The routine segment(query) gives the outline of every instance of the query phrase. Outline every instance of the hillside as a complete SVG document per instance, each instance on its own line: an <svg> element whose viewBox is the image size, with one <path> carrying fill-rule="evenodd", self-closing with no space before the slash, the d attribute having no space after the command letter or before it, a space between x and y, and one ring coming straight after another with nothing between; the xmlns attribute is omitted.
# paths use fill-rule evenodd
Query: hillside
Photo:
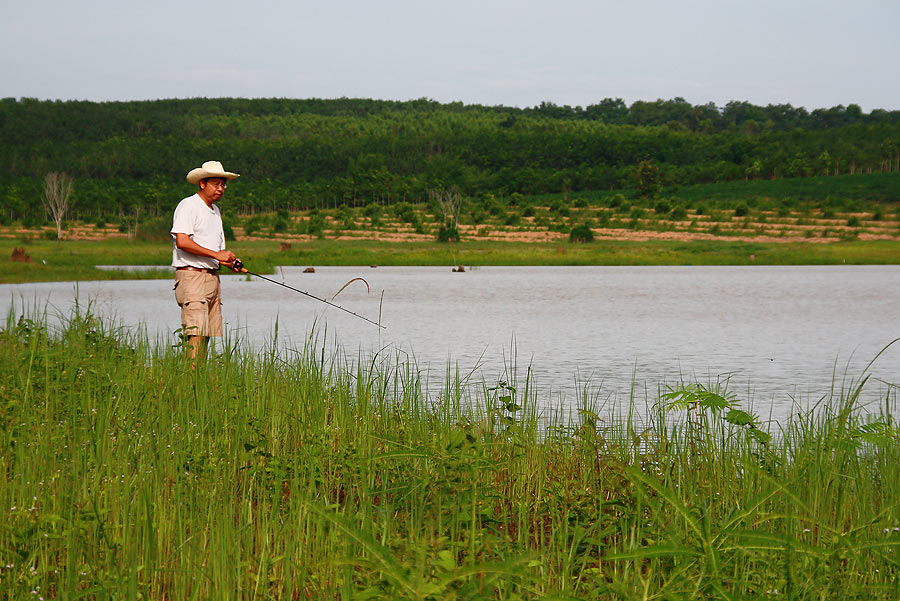
<svg viewBox="0 0 900 601"><path fill-rule="evenodd" d="M241 214L425 202L433 190L457 188L468 201L488 209L493 203L516 205L524 199L556 194L564 200L620 193L632 204L655 204L657 198L680 198L688 209L700 199L711 205L722 199L714 194L703 198L702 185L758 181L762 191L768 181L819 179L824 192L846 175L900 172L900 113L875 110L865 114L853 105L808 111L788 105L757 107L744 102L693 106L681 100L625 103L610 98L588 107L561 107L546 103L530 109L437 103L432 101L389 102L372 100L200 99L110 103L60 102L7 99L0 101L0 217L7 222L42 221L41 180L50 171L63 171L75 177L72 218L90 221L165 215L189 190L183 179L187 170L213 157L243 175L229 193L234 211ZM898 201L893 184L864 200ZM720 188L735 206L741 202L727 186ZM823 202L832 193L817 194Z"/></svg>

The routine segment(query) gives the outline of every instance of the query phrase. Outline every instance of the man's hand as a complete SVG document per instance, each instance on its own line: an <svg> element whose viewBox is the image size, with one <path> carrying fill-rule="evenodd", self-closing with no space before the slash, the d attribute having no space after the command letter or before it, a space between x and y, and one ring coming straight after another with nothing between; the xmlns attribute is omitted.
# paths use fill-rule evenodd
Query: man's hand
<svg viewBox="0 0 900 601"><path fill-rule="evenodd" d="M231 267L236 257L236 256L231 250L226 250L215 252L214 258L219 261L219 263L228 267Z"/></svg>

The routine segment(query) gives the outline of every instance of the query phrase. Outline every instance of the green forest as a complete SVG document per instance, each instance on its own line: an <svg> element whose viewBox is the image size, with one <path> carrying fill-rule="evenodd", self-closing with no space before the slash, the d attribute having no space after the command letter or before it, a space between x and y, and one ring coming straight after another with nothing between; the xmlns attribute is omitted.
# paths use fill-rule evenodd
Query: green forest
<svg viewBox="0 0 900 601"><path fill-rule="evenodd" d="M626 104L620 99L608 99L583 108L544 103L531 108L440 103L425 99L401 102L363 99L194 99L118 102L54 101L7 98L0 101L0 218L6 223L47 218L40 200L43 177L50 172L65 172L75 179L70 218L88 220L132 215L163 216L191 190L183 175L203 161L214 159L242 175L229 192L229 210L246 215L262 212L427 201L430 190L456 188L472 203L501 203L552 194L568 200L570 193L619 194L631 197L678 196L702 184L836 176L900 171L900 111L873 110L866 114L856 104L809 111L789 104L760 106L734 100L723 107L691 104L680 98ZM896 186L890 185L881 201L897 201Z"/></svg>

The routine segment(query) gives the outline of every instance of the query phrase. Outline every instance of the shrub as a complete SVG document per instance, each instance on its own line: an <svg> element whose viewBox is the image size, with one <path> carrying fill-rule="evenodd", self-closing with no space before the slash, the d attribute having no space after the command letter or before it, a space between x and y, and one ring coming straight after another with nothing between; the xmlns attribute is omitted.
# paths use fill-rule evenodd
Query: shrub
<svg viewBox="0 0 900 601"><path fill-rule="evenodd" d="M587 203L586 199L582 198L578 198L574 200L573 205L576 208L585 208L587 207Z"/></svg>
<svg viewBox="0 0 900 601"><path fill-rule="evenodd" d="M289 224L288 220L283 218L279 216L275 220L272 227L272 233L283 233L287 231Z"/></svg>
<svg viewBox="0 0 900 601"><path fill-rule="evenodd" d="M672 211L671 216L670 214L671 219L678 221L682 221L687 219L687 211L684 207L678 206L680 207L675 207Z"/></svg>
<svg viewBox="0 0 900 601"><path fill-rule="evenodd" d="M245 224L244 229L245 235L249 236L253 236L260 228L260 219L257 217L251 217Z"/></svg>
<svg viewBox="0 0 900 601"><path fill-rule="evenodd" d="M404 222L412 224L416 224L418 220L414 209L412 205L404 200L394 205L394 213L397 218Z"/></svg>
<svg viewBox="0 0 900 601"><path fill-rule="evenodd" d="M859 227L860 225L860 219L856 216L852 216L847 220L847 225L850 227Z"/></svg>
<svg viewBox="0 0 900 601"><path fill-rule="evenodd" d="M106 220L101 217L95 221L94 225L96 229L104 229L106 225Z"/></svg>
<svg viewBox="0 0 900 601"><path fill-rule="evenodd" d="M224 236L226 241L235 241L235 235L233 229L231 225L227 223L223 223L223 230Z"/></svg>
<svg viewBox="0 0 900 601"><path fill-rule="evenodd" d="M749 212L749 207L745 204L739 204L735 209L734 213L736 217L742 217L747 216Z"/></svg>
<svg viewBox="0 0 900 601"><path fill-rule="evenodd" d="M509 226L513 226L518 225L521 221L521 217L517 212L512 212L507 215L505 221L505 225Z"/></svg>
<svg viewBox="0 0 900 601"><path fill-rule="evenodd" d="M549 210L562 216L567 216L569 213L568 207L566 207L560 199L554 199L549 206Z"/></svg>
<svg viewBox="0 0 900 601"><path fill-rule="evenodd" d="M324 228L325 220L323 215L317 211L311 213L306 225L307 233L313 236L317 236L320 238L324 236Z"/></svg>
<svg viewBox="0 0 900 601"><path fill-rule="evenodd" d="M632 220L637 220L645 217L645 213L644 209L636 206L630 210L630 216Z"/></svg>
<svg viewBox="0 0 900 601"><path fill-rule="evenodd" d="M356 224L355 223L353 210L346 206L342 206L338 212L337 218L341 225L345 229L355 229Z"/></svg>
<svg viewBox="0 0 900 601"><path fill-rule="evenodd" d="M625 198L623 194L617 193L610 198L607 206L614 209L621 206L625 203Z"/></svg>
<svg viewBox="0 0 900 601"><path fill-rule="evenodd" d="M136 239L147 241L171 241L171 228L172 224L171 219L159 217L161 218L152 218L139 220L135 234ZM133 221L128 222L134 227Z"/></svg>
<svg viewBox="0 0 900 601"><path fill-rule="evenodd" d="M654 210L657 214L668 214L671 210L671 206L666 200L661 200L655 205Z"/></svg>
<svg viewBox="0 0 900 601"><path fill-rule="evenodd" d="M369 203L364 209L364 214L370 221L371 227L376 227L380 225L382 213L381 207L375 203Z"/></svg>
<svg viewBox="0 0 900 601"><path fill-rule="evenodd" d="M528 206L523 209L523 211L522 215L525 217L533 217L535 214L535 208L532 206Z"/></svg>
<svg viewBox="0 0 900 601"><path fill-rule="evenodd" d="M460 238L458 228L451 225L449 221L446 223L441 225L437 234L437 240L442 243L455 242L459 242Z"/></svg>
<svg viewBox="0 0 900 601"><path fill-rule="evenodd" d="M573 227L569 236L569 241L573 243L588 243L593 241L594 237L592 230L587 224L583 224Z"/></svg>

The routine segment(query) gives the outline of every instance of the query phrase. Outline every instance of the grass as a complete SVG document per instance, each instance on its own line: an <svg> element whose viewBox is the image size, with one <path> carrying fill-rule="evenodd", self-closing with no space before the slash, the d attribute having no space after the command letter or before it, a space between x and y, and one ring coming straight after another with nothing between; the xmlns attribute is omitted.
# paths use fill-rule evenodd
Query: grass
<svg viewBox="0 0 900 601"><path fill-rule="evenodd" d="M900 593L900 443L894 393L874 413L862 411L856 400L866 377L837 387L815 412L799 413L770 430L726 391L689 384L648 403L647 418L611 419L587 399L573 415L549 409L523 375L477 388L451 372L438 390L430 390L415 366L388 355L349 357L314 336L291 356L245 350L239 340L226 340L215 356L192 372L177 347L104 324L82 309L52 328L46 316L9 316L0 334L0 599L781 599L896 599Z"/></svg>
<svg viewBox="0 0 900 601"><path fill-rule="evenodd" d="M227 199L223 208L238 240L228 244L258 273L280 265L661 265L820 264L896 264L900 255L897 203L900 199L900 173L873 174L714 183L667 190L658 198L634 198L629 191L589 191L518 198L513 206L508 199L467 199L460 218L461 243L437 244L438 221L428 203L399 203L393 206L345 207L291 213L285 211L243 216L230 213ZM0 277L1 283L172 276L166 268L157 273L111 272L94 269L96 264L167 266L170 261L169 216L144 217L136 235L132 229L98 228L91 222L71 222L64 234L70 238L57 245L54 230L46 225L25 228L19 223L0 226L0 256L11 256L15 247L24 248L33 263L8 262ZM571 228L589 226L596 240L587 244L568 243ZM628 240L629 236L653 237L659 233L684 240ZM533 237L533 241L491 240L491 236ZM542 241L549 231L561 234L555 242ZM375 234L398 241L364 239Z"/></svg>
<svg viewBox="0 0 900 601"><path fill-rule="evenodd" d="M851 240L824 244L796 243L762 243L725 240L674 241L631 241L599 240L586 244L473 240L456 243L317 240L293 243L290 250L280 252L279 241L238 241L230 244L251 270L265 274L278 265L410 265L631 265L696 265L896 264L900 255L900 240ZM105 279L171 278L171 250L167 244L158 242L128 242L117 238L101 241L34 241L25 246L26 253L33 259L30 263L8 261L0 277L0 283ZM160 271L147 272L107 271L95 269L96 264L133 265L160 265ZM0 256L10 256L14 247L23 245L14 241L0 240Z"/></svg>

